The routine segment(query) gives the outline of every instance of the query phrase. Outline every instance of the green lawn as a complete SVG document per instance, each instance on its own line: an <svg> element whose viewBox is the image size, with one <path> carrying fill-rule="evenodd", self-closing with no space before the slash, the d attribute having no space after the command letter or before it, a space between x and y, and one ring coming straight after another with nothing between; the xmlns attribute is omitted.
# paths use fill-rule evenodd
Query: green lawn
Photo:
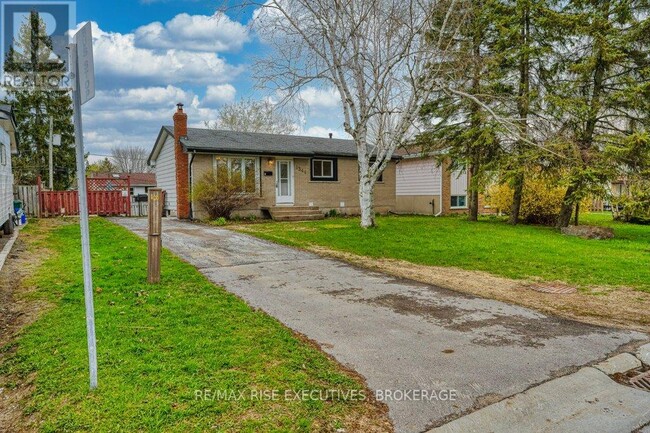
<svg viewBox="0 0 650 433"><path fill-rule="evenodd" d="M497 275L517 279L536 277L546 280L559 280L582 286L629 286L650 293L650 227L613 222L610 214L590 214L583 217L583 223L612 226L617 237L612 240L588 240L565 236L551 228L521 225L513 228L502 219L485 217L477 223L468 222L464 217L445 217L391 216L378 218L378 229L362 230L356 218L337 218L314 222L294 223L268 223L243 226L242 230L273 241L295 246L315 245L375 258L393 258L424 265L445 266L484 271Z"/></svg>
<svg viewBox="0 0 650 433"><path fill-rule="evenodd" d="M0 388L34 375L34 392L26 409L27 413L37 412L42 421L41 432L92 432L264 432L333 431L365 417L382 418L368 402L353 402L336 399L328 401L286 401L283 392L318 389L363 390L363 386L317 349L294 336L292 332L262 312L254 311L241 300L210 283L191 266L165 252L162 259L163 283L156 286L146 285L146 243L122 228L103 220L93 219L91 224L99 366L99 390L88 392L87 356L78 224L64 224L47 233L37 222L26 229L28 234L45 236L38 242L52 253L27 283L35 286L34 297L48 300L54 306L36 322L27 328L17 342L0 349L6 356L0 359ZM196 390L244 392L244 400L196 400ZM279 399L257 399L249 393L253 390L281 391Z"/></svg>

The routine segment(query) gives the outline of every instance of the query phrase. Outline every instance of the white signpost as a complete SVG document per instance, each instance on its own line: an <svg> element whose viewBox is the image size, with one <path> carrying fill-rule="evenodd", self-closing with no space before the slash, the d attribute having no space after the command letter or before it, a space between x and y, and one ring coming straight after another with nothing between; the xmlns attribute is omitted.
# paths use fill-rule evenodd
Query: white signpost
<svg viewBox="0 0 650 433"><path fill-rule="evenodd" d="M81 106L95 96L95 82L91 24L89 21L77 32L70 47L70 66L74 107L74 116L79 205L82 250L83 272L89 361L90 383L90 388L94 390L97 386L97 359L95 330L92 274L89 231L89 221L87 197L87 187L85 175L85 159L83 139L82 116Z"/></svg>

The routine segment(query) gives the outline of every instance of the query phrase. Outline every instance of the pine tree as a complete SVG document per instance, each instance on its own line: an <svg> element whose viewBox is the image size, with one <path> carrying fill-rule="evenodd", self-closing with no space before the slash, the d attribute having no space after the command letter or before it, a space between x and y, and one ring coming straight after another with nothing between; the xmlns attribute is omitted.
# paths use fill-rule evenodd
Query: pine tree
<svg viewBox="0 0 650 433"><path fill-rule="evenodd" d="M566 29L563 35L563 43L556 52L554 76L548 81L552 88L548 100L549 113L556 119L566 138L566 154L569 159L570 175L562 209L558 219L557 227L566 227L570 222L574 207L578 206L582 198L598 190L611 179L620 174L619 163L608 148L626 146L634 142L630 138L640 130L647 130L650 113L650 25L648 19L650 8L648 0L612 1L577 0L568 3L555 17L560 28Z"/></svg>
<svg viewBox="0 0 650 433"><path fill-rule="evenodd" d="M21 137L19 150L20 154L13 158L14 177L16 183L34 184L39 175L47 180L49 169L49 119L53 117L54 133L62 135L61 146L55 146L53 152L55 189L67 189L73 184L75 171L74 127L72 121L73 110L71 98L66 90L54 84L61 83L66 73L65 61L54 54L51 40L47 35L44 23L36 11L32 11L27 21L21 26L18 37L7 54L5 61L5 73L14 79L12 85L7 86L8 98L5 103L13 105L18 123L18 130Z"/></svg>
<svg viewBox="0 0 650 433"><path fill-rule="evenodd" d="M545 123L543 112L543 96L545 92L543 80L539 79L544 75L546 61L557 41L555 25L551 8L556 4L557 0L502 0L494 3L494 15L498 33L498 39L495 45L495 54L501 58L500 66L503 70L504 86L508 93L509 115L517 126L517 136L512 138L504 164L504 177L510 180L513 190L513 203L510 213L509 223L518 224L526 173L531 168L536 169L540 159L546 156L545 152L540 150L547 138L543 132L548 129L541 126Z"/></svg>
<svg viewBox="0 0 650 433"><path fill-rule="evenodd" d="M432 67L444 69L450 80L443 90L435 94L433 99L421 108L421 119L427 130L419 136L417 141L425 151L436 152L443 158L451 158L453 168L468 167L471 180L469 190L469 221L478 220L479 193L490 170L500 155L499 124L485 107L490 106L492 110L500 111L503 107L499 102L499 97L502 93L500 70L497 66L498 58L492 48L496 37L494 23L494 2L487 0L466 3L464 12L468 18L459 35L451 35L450 43L454 45L454 49L449 52L445 61Z"/></svg>

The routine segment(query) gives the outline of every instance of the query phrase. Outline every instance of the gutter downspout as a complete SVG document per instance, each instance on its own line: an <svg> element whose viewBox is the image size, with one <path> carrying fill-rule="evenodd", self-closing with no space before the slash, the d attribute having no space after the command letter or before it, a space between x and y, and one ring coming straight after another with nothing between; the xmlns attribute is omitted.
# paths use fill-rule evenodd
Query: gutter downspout
<svg viewBox="0 0 650 433"><path fill-rule="evenodd" d="M193 165L194 159L196 155L196 151L193 151L191 155L189 166L189 208L190 212L189 213L190 221L193 221L194 219L193 194Z"/></svg>

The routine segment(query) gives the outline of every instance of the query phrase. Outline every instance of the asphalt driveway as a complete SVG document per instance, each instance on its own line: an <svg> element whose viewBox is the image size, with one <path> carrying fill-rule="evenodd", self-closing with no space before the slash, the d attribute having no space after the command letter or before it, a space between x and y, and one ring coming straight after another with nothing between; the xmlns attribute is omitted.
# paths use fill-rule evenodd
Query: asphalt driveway
<svg viewBox="0 0 650 433"><path fill-rule="evenodd" d="M462 294L357 268L341 262L225 230L165 218L163 243L166 248L195 266L211 280L320 344L325 351L366 378L370 389L390 391L395 397L385 400L398 432L421 432L477 408L523 391L534 385L577 370L581 366L603 360L626 344L649 340L647 335L591 326L552 317L524 308ZM146 236L146 219L113 219L142 237ZM449 391L458 396L454 400L446 399Z"/></svg>

